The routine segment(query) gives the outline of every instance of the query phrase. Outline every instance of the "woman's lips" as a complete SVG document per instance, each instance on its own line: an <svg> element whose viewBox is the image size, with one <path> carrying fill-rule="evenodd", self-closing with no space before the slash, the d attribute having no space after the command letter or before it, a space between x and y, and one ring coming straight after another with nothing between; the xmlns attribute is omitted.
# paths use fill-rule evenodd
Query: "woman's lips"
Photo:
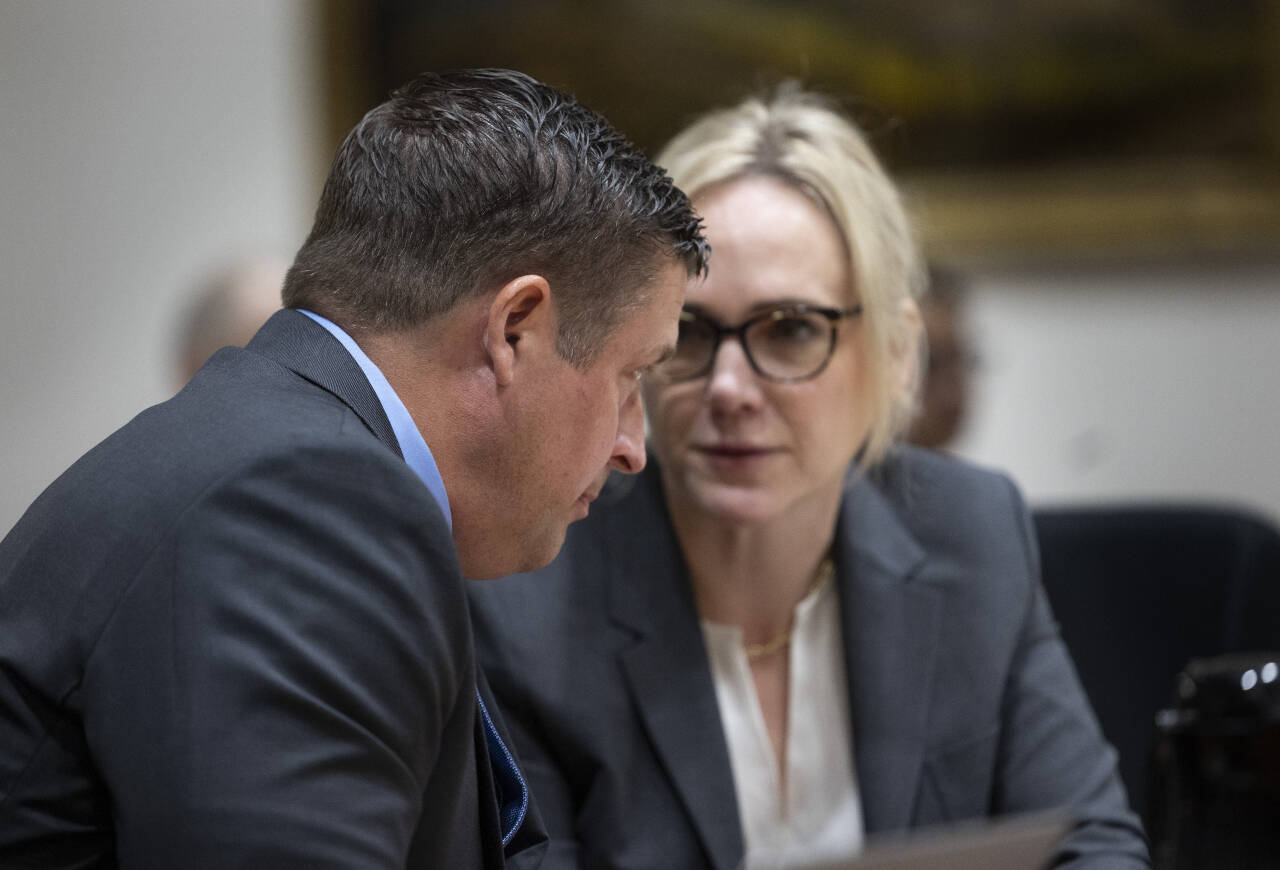
<svg viewBox="0 0 1280 870"><path fill-rule="evenodd" d="M762 454L772 452L768 448L746 445L707 445L696 448L711 455L736 456L745 456Z"/></svg>
<svg viewBox="0 0 1280 870"><path fill-rule="evenodd" d="M695 449L704 456L714 465L727 468L740 468L748 466L774 455L777 451L772 448L749 445L735 445L718 444L698 446Z"/></svg>

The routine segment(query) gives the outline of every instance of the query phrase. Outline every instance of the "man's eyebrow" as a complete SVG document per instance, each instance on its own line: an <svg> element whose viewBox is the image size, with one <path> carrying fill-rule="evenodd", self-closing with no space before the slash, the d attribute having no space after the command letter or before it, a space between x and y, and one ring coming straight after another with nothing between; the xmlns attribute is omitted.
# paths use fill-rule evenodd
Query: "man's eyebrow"
<svg viewBox="0 0 1280 870"><path fill-rule="evenodd" d="M667 344L661 351L657 357L649 364L649 368L662 364L674 356L677 347L673 344Z"/></svg>

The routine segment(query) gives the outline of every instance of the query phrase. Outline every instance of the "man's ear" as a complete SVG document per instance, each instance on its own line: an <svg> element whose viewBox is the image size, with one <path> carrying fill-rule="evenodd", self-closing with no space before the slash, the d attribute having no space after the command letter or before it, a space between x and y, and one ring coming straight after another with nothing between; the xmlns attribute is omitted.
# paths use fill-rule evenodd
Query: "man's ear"
<svg viewBox="0 0 1280 870"><path fill-rule="evenodd" d="M508 282L494 296L488 309L483 340L497 383L501 386L508 386L513 379L518 361L530 353L545 349L554 349L555 327L550 285L544 277L537 275L523 275Z"/></svg>

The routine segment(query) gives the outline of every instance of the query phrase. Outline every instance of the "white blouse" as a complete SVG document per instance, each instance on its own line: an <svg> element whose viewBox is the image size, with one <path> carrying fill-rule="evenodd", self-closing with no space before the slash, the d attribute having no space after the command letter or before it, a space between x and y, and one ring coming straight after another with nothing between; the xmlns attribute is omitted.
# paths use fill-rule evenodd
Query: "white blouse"
<svg viewBox="0 0 1280 870"><path fill-rule="evenodd" d="M811 591L796 607L790 649L789 695L785 790L761 709L739 627L702 621L701 625L710 659L720 713L729 750L745 847L745 870L763 870L856 855L863 848L863 823L852 752L852 739L838 599L832 582Z"/></svg>

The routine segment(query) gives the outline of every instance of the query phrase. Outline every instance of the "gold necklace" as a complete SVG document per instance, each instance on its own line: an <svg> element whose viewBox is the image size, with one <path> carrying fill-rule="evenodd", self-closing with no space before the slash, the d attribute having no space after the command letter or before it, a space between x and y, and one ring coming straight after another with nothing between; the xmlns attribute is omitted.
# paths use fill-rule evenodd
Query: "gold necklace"
<svg viewBox="0 0 1280 870"><path fill-rule="evenodd" d="M762 643L756 644L744 644L744 649L749 662L765 658L774 655L788 644L792 636L794 617L792 623L772 638ZM806 598L829 582L834 573L834 563L830 557L826 557L820 564L812 582L805 594Z"/></svg>

